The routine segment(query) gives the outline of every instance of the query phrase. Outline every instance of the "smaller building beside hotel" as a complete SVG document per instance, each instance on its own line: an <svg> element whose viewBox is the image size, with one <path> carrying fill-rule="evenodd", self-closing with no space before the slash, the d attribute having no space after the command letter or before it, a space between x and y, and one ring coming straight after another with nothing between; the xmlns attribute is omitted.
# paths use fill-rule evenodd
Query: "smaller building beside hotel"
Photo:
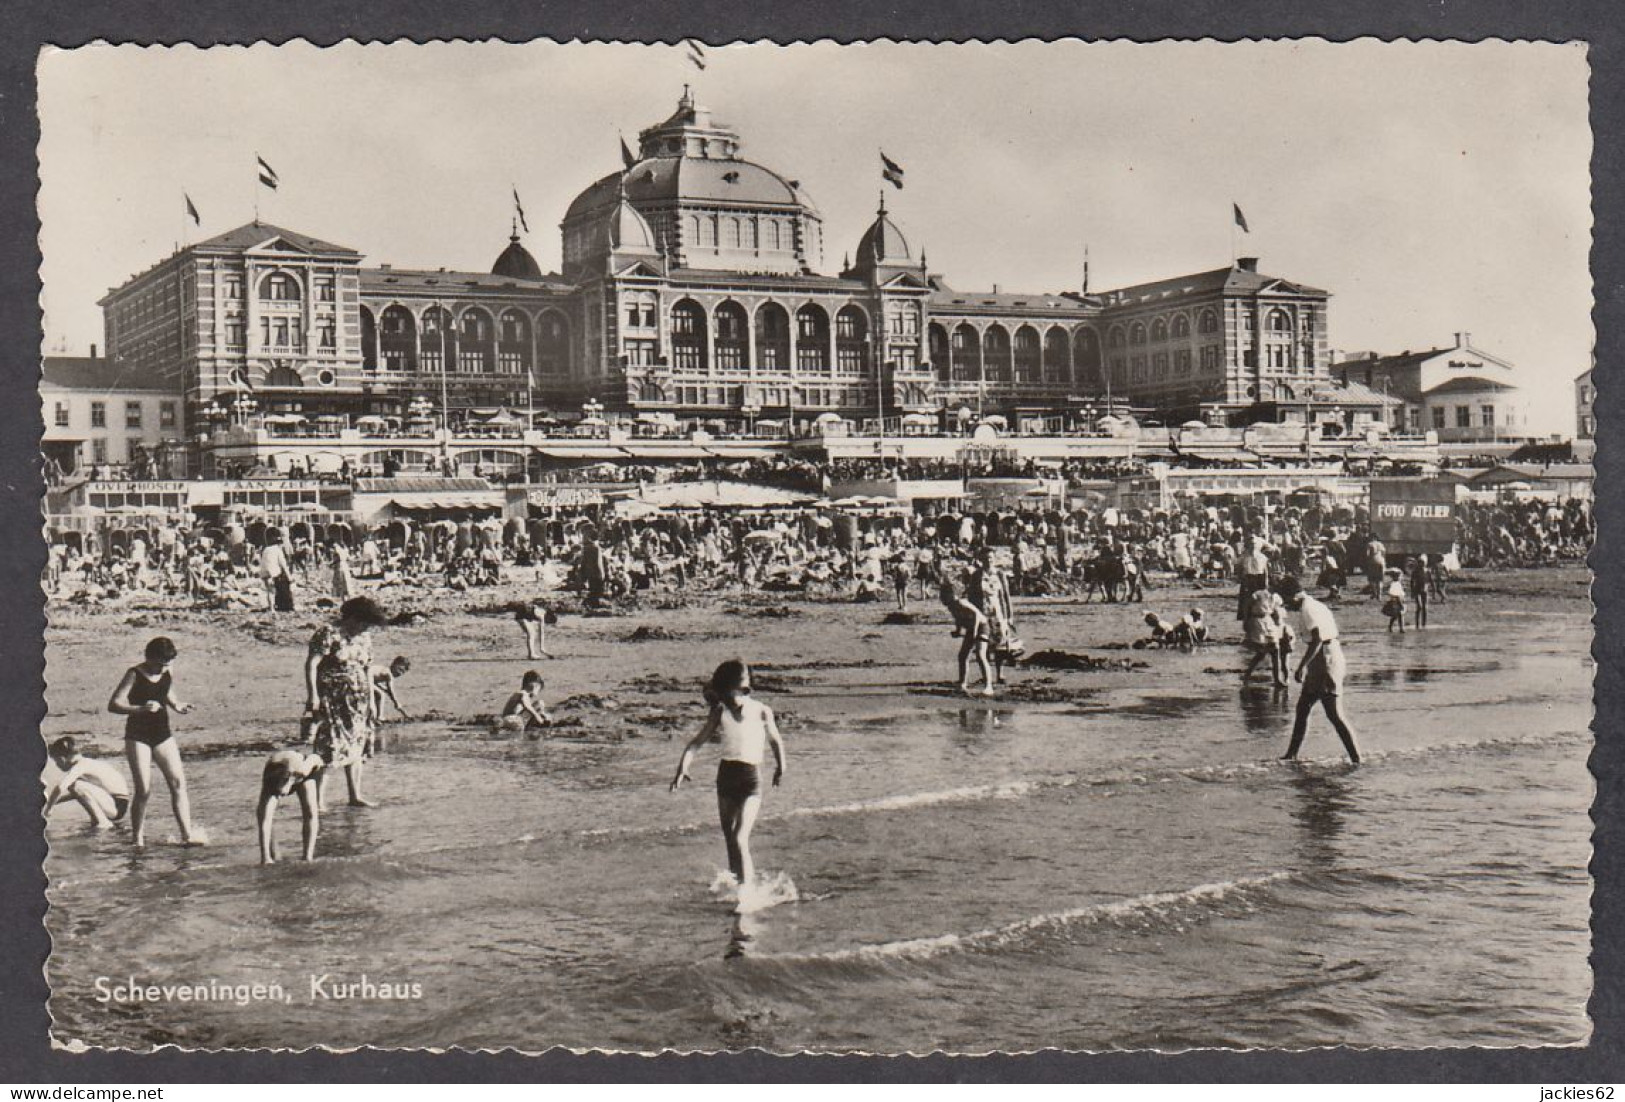
<svg viewBox="0 0 1625 1102"><path fill-rule="evenodd" d="M184 430L180 383L110 361L93 353L87 357L49 356L43 359L40 389L43 419L42 451L48 465L54 465L53 474L70 474L93 467L109 471L137 471L149 477L169 477L171 465L179 473Z"/></svg>

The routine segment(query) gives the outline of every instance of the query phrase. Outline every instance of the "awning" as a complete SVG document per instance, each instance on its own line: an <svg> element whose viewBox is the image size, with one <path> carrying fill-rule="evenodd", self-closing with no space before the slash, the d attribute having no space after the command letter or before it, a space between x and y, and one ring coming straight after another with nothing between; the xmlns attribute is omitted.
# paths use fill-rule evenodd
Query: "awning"
<svg viewBox="0 0 1625 1102"><path fill-rule="evenodd" d="M1246 449L1238 448L1203 448L1189 447L1179 449L1179 455L1206 461L1251 463L1259 461L1258 455Z"/></svg>
<svg viewBox="0 0 1625 1102"><path fill-rule="evenodd" d="M623 449L612 447L583 447L570 449L556 448L537 448L537 454L545 458L587 461L624 459L628 455Z"/></svg>
<svg viewBox="0 0 1625 1102"><path fill-rule="evenodd" d="M635 460L649 459L662 460L690 460L704 457L705 451L695 447L655 446L641 446L634 443L621 450L626 455Z"/></svg>
<svg viewBox="0 0 1625 1102"><path fill-rule="evenodd" d="M455 510L460 509L479 509L500 510L502 505L487 499L470 495L442 494L430 494L428 495L417 495L410 498L392 498L391 502L396 508L411 511Z"/></svg>
<svg viewBox="0 0 1625 1102"><path fill-rule="evenodd" d="M759 447L745 447L730 449L725 449L714 447L707 447L704 451L711 456L730 459L771 459L780 453L767 448ZM692 456L692 452L685 454Z"/></svg>

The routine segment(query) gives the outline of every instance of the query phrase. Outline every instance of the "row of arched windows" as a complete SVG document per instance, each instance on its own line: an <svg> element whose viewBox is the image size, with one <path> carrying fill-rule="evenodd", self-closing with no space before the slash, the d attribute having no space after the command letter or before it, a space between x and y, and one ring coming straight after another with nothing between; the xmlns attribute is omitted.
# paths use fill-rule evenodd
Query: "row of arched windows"
<svg viewBox="0 0 1625 1102"><path fill-rule="evenodd" d="M850 305L837 310L832 327L830 314L820 305L809 303L797 308L793 318L785 306L775 302L762 303L751 316L742 304L729 300L709 312L693 299L682 299L671 310L671 357L674 370L687 373L705 372L713 365L720 370L741 370L753 365L765 371L788 370L793 358L797 371L862 374L869 364L869 322L864 310Z"/></svg>
<svg viewBox="0 0 1625 1102"><path fill-rule="evenodd" d="M969 323L959 323L950 330L942 324L931 323L928 337L930 361L941 380L1071 384L1097 381L1100 371L1100 348L1098 335L1087 325L1070 332L1060 324L1050 326L1041 333L1033 324L1021 324L1012 335L1003 324L993 323L980 332Z"/></svg>
<svg viewBox="0 0 1625 1102"><path fill-rule="evenodd" d="M1118 350L1128 345L1136 346L1187 339L1191 336L1192 320L1187 313L1177 313L1168 318L1160 316L1152 320L1149 326L1145 322L1136 321L1127 325L1117 324L1108 329L1107 346ZM1196 328L1199 334L1205 336L1217 334L1220 330L1219 312L1214 309L1203 309L1196 314Z"/></svg>
<svg viewBox="0 0 1625 1102"><path fill-rule="evenodd" d="M543 376L565 376L571 372L570 320L563 312L549 308L534 316L514 307L495 314L481 306L466 306L455 315L437 303L417 314L403 305L389 305L375 318L371 308L361 308L363 365L368 370L439 373L443 369L458 373L526 374L533 371Z"/></svg>

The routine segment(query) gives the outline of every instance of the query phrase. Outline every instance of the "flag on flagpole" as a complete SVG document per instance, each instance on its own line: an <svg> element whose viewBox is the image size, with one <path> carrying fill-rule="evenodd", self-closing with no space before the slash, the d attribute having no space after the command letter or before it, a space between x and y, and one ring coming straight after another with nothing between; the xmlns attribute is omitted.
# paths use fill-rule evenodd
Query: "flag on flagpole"
<svg viewBox="0 0 1625 1102"><path fill-rule="evenodd" d="M526 233L529 233L528 223L515 185L512 190L517 215L519 223Z"/></svg>
<svg viewBox="0 0 1625 1102"><path fill-rule="evenodd" d="M629 169L633 167L638 161L622 136L620 142L621 153L624 168Z"/></svg>
<svg viewBox="0 0 1625 1102"><path fill-rule="evenodd" d="M279 176L263 157L256 154L259 172L259 182L272 190L277 190L279 183Z"/></svg>
<svg viewBox="0 0 1625 1102"><path fill-rule="evenodd" d="M201 221L199 213L193 202L187 194L183 192L183 196L187 213L196 226L201 226Z"/></svg>
<svg viewBox="0 0 1625 1102"><path fill-rule="evenodd" d="M897 189L902 189L904 185L904 169L898 164L889 158L881 150L880 155L883 166L882 174L884 179L889 182Z"/></svg>
<svg viewBox="0 0 1625 1102"><path fill-rule="evenodd" d="M1233 202L1233 208L1235 225L1241 229L1244 233L1251 233L1246 219L1239 205Z"/></svg>
<svg viewBox="0 0 1625 1102"><path fill-rule="evenodd" d="M694 39L690 38L683 41L688 50L688 60L701 71L706 70L706 59L704 46Z"/></svg>

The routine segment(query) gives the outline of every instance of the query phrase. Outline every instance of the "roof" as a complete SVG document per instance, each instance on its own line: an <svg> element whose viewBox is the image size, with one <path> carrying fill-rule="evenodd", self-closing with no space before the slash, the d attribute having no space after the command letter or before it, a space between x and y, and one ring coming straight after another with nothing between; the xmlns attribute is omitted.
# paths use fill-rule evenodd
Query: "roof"
<svg viewBox="0 0 1625 1102"><path fill-rule="evenodd" d="M1318 394L1316 398L1323 402L1334 401L1351 404L1403 405L1405 400L1400 396L1382 393L1357 381L1350 380Z"/></svg>
<svg viewBox="0 0 1625 1102"><path fill-rule="evenodd" d="M1431 396L1488 391L1509 391L1518 389L1515 385L1485 378L1481 376L1453 378L1424 392L1427 396Z"/></svg>
<svg viewBox="0 0 1625 1102"><path fill-rule="evenodd" d="M694 283L733 286L758 284L799 288L857 291L863 290L865 286L861 281L808 273L792 274L735 272L677 267L668 271L669 283Z"/></svg>
<svg viewBox="0 0 1625 1102"><path fill-rule="evenodd" d="M1323 296L1329 294L1324 290L1237 266L1130 286L1105 293L1111 305L1131 305L1156 301L1176 295L1221 292L1235 294L1248 294L1268 290L1290 293Z"/></svg>
<svg viewBox="0 0 1625 1102"><path fill-rule="evenodd" d="M91 391L133 391L166 393L179 396L181 389L178 383L143 375L104 357L47 356L42 359L42 386L52 386L65 389Z"/></svg>
<svg viewBox="0 0 1625 1102"><path fill-rule="evenodd" d="M929 302L933 310L951 314L977 312L980 308L1005 313L1024 311L1064 312L1093 317L1098 314L1098 307L1070 295L1043 293L977 292L959 292L940 284L929 296Z"/></svg>
<svg viewBox="0 0 1625 1102"><path fill-rule="evenodd" d="M508 245L499 256L493 265L491 274L500 277L531 280L540 280L542 275L539 265L531 254L521 244L517 231L510 237Z"/></svg>
<svg viewBox="0 0 1625 1102"><path fill-rule="evenodd" d="M284 229L271 224L255 221L197 243L193 249L251 249L279 240L294 251L360 256L356 250L317 239L308 235Z"/></svg>
<svg viewBox="0 0 1625 1102"><path fill-rule="evenodd" d="M567 223L612 205L618 199L623 178L627 197L636 205L681 201L689 201L735 205L793 207L817 214L815 205L799 185L758 164L741 159L665 156L641 159L623 172L614 173L593 183L570 204L563 221Z"/></svg>
<svg viewBox="0 0 1625 1102"><path fill-rule="evenodd" d="M404 269L392 268L361 268L360 281L363 292L382 295L408 290L437 292L448 295L458 294L468 289L532 291L539 290L566 290L574 286L556 276L545 275L536 280L498 274L466 271Z"/></svg>
<svg viewBox="0 0 1625 1102"><path fill-rule="evenodd" d="M1593 465L1584 463L1556 463L1547 465L1515 463L1502 463L1473 476L1470 481L1475 482L1574 480L1579 479L1593 479L1595 474Z"/></svg>
<svg viewBox="0 0 1625 1102"><path fill-rule="evenodd" d="M898 265L910 265L914 262L907 242L896 225L887 215L883 204L875 219L862 236L857 250L855 268L859 270L868 270L875 266Z"/></svg>

